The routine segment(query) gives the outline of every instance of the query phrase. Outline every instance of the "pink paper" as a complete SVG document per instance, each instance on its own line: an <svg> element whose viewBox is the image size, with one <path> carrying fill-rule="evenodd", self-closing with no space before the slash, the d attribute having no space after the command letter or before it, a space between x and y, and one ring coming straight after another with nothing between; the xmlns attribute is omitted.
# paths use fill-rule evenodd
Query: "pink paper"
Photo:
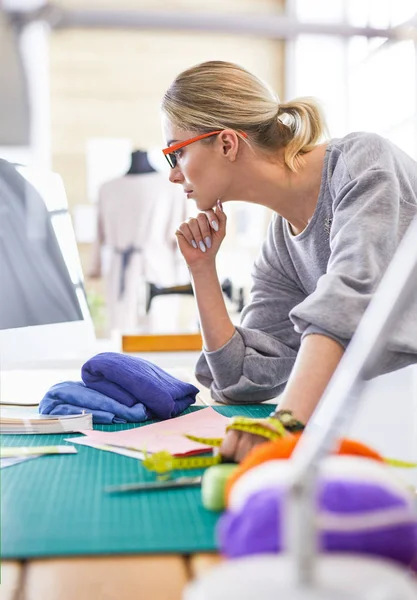
<svg viewBox="0 0 417 600"><path fill-rule="evenodd" d="M86 431L87 439L102 444L108 444L153 453L165 450L174 455L179 455L209 451L211 447L185 438L184 434L207 438L223 438L230 418L221 415L212 408L206 408L176 418L167 420L141 427L117 432Z"/></svg>

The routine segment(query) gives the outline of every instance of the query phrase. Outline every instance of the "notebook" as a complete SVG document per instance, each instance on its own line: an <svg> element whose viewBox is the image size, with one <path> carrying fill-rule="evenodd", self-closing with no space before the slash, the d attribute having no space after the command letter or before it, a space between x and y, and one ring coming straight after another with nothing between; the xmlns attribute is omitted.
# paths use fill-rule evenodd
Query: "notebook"
<svg viewBox="0 0 417 600"><path fill-rule="evenodd" d="M82 413L74 415L61 416L51 415L41 415L37 412L37 408L6 408L2 407L0 411L0 433L5 434L55 434L71 432L77 432L81 430L92 430L92 415L89 413Z"/></svg>

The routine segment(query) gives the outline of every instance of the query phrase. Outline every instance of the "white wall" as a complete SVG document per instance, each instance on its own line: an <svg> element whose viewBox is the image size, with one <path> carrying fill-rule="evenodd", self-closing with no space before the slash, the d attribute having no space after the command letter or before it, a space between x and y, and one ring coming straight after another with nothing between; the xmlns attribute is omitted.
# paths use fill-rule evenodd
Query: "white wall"
<svg viewBox="0 0 417 600"><path fill-rule="evenodd" d="M417 366L413 366L376 378L369 382L362 401L361 407L354 419L348 432L349 436L368 444L380 452L382 456L417 462ZM417 486L417 469L396 469L401 476Z"/></svg>

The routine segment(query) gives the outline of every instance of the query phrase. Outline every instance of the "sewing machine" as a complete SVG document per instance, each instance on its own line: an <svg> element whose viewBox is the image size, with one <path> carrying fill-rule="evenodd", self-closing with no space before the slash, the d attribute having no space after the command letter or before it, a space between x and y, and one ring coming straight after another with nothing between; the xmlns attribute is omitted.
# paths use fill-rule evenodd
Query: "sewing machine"
<svg viewBox="0 0 417 600"><path fill-rule="evenodd" d="M146 313L148 314L150 310L152 301L156 297L162 295L178 294L181 295L194 295L193 289L191 284L180 285L167 287L158 286L150 282L147 282L146 307ZM242 287L237 288L237 298L236 296L235 289L230 279L226 278L221 284L221 288L224 294L236 307L236 311L240 313L243 309L245 303L244 290Z"/></svg>

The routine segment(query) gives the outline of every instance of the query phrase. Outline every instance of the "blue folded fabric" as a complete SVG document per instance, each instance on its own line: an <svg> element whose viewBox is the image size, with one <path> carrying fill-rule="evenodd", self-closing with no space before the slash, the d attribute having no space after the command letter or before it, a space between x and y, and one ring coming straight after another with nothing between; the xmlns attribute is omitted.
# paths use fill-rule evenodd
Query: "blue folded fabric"
<svg viewBox="0 0 417 600"><path fill-rule="evenodd" d="M106 395L85 386L83 382L66 381L57 384L51 387L40 402L39 409L40 414L61 415L79 414L83 411L93 414L93 423L100 424L108 424L132 422L143 422L149 418L148 414L144 405L139 402L129 407Z"/></svg>
<svg viewBox="0 0 417 600"><path fill-rule="evenodd" d="M136 403L141 403L145 406L150 417L165 419L176 417L193 403L199 390L191 384L183 382L172 376L161 368L146 360L117 353L108 352L98 354L90 359L83 365L81 373L82 379L87 387L102 393L128 407L133 407Z"/></svg>

